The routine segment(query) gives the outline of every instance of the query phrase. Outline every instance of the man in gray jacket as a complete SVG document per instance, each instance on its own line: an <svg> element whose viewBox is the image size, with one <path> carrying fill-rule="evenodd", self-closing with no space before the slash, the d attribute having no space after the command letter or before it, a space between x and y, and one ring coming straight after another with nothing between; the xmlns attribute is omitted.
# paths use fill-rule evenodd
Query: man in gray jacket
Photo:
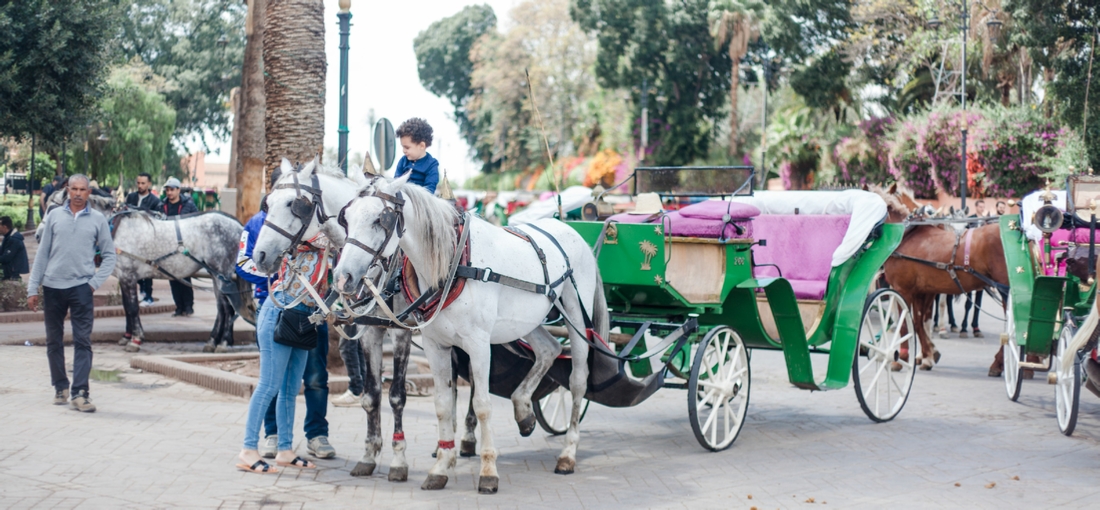
<svg viewBox="0 0 1100 510"><path fill-rule="evenodd" d="M42 284L48 359L55 394L54 405L64 405L69 402L70 383L66 374L63 345L64 319L67 313L71 315L74 356L71 406L80 412L95 412L95 406L90 402L88 381L92 362L92 352L90 338L94 319L93 292L104 283L113 271L116 255L107 221L103 214L91 208L88 203L90 192L89 180L85 175L77 174L70 177L68 183L68 199L63 206L50 212L39 227L41 237L28 284L28 308L35 310L38 303L38 287ZM94 260L98 249L102 260L97 272Z"/></svg>

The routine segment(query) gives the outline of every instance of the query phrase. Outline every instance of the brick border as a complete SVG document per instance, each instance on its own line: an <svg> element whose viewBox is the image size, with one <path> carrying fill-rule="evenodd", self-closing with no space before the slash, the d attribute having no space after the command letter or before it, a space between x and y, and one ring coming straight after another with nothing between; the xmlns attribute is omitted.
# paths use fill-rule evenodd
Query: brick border
<svg viewBox="0 0 1100 510"><path fill-rule="evenodd" d="M0 313L0 324L13 323L38 322L44 321L44 313L40 311L24 311L22 312L8 312ZM104 306L95 308L94 313L94 318L120 317L125 315L125 311L121 305L115 305L113 306ZM167 313L176 311L174 304L163 304L146 307L139 307L139 315L145 315Z"/></svg>

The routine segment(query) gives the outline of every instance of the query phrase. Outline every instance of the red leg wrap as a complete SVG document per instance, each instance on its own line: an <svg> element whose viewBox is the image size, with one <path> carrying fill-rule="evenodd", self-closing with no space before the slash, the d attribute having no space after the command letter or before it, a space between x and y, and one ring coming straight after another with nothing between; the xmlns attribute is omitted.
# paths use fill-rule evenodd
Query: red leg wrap
<svg viewBox="0 0 1100 510"><path fill-rule="evenodd" d="M393 441L403 441L405 440L405 436L403 432L397 432L399 433L394 433L393 437Z"/></svg>
<svg viewBox="0 0 1100 510"><path fill-rule="evenodd" d="M455 443L452 439L452 441L439 441L437 446L441 449L452 449L455 447Z"/></svg>

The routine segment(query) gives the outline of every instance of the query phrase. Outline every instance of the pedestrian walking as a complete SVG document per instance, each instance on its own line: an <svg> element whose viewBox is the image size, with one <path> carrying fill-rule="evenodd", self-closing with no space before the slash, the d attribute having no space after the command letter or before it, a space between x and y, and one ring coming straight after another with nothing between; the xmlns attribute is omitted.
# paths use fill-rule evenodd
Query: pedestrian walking
<svg viewBox="0 0 1100 510"><path fill-rule="evenodd" d="M302 378L305 385L306 415L304 430L307 440L307 452L319 458L333 458L337 454L328 439L327 405L328 393L328 374L327 367L328 345L328 324L320 324L317 329L317 345L309 351L304 372ZM242 233L236 268L238 276L254 284L255 294L262 307L268 296L268 275L261 273L251 259L252 251L266 217L266 201L262 201L261 210L248 221ZM265 458L275 458L277 454L279 425L277 410L277 398L273 396L264 416L264 439L258 446L259 454Z"/></svg>
<svg viewBox="0 0 1100 510"><path fill-rule="evenodd" d="M181 195L180 191L181 183L177 178L173 177L167 180L165 184L166 199L161 206L162 213L169 217L180 216L199 212L197 208L188 196ZM172 317L184 316L185 317L193 315L194 292L191 286L191 278L187 277L180 280L170 280L170 286L176 309Z"/></svg>
<svg viewBox="0 0 1100 510"><path fill-rule="evenodd" d="M3 215L0 219L0 264L0 276L4 280L20 280L20 275L28 273L29 269L27 254L22 234L15 229L11 218Z"/></svg>
<svg viewBox="0 0 1100 510"><path fill-rule="evenodd" d="M92 363L91 334L94 318L93 292L107 280L114 268L116 257L110 230L105 217L89 206L90 182L86 176L79 174L69 177L68 198L62 207L50 212L39 227L41 237L28 285L28 308L35 310L38 303L38 287L42 286L48 357L52 383L55 390L54 405L70 403L73 409L84 412L93 412L97 409L90 399L88 380ZM66 374L63 342L64 334L64 318L70 314L74 350L72 398L69 402L70 382ZM98 248L101 262L97 271L94 263Z"/></svg>
<svg viewBox="0 0 1100 510"><path fill-rule="evenodd" d="M981 309L984 290L979 290L969 293L965 296L967 300L964 306L964 313L959 334L960 338L967 338L967 323L969 314L973 305L973 318L971 326L972 335L976 338L984 337L979 327L979 313ZM981 218L989 216L988 210L986 212L984 201L979 200L975 202L975 214L971 215L970 218ZM976 228L979 224L968 224L967 228Z"/></svg>
<svg viewBox="0 0 1100 510"><path fill-rule="evenodd" d="M139 174L136 180L137 187L137 191L129 193L125 201L126 205L134 209L150 212L159 212L162 207L159 197L151 192L151 178L150 174L144 172ZM152 306L154 302L152 291L153 282L152 278L138 280L137 284L143 297L140 306Z"/></svg>

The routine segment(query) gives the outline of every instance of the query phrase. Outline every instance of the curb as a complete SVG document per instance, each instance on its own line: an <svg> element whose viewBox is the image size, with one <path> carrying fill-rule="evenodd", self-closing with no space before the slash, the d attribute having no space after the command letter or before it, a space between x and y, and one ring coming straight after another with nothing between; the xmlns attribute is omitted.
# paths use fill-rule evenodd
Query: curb
<svg viewBox="0 0 1100 510"><path fill-rule="evenodd" d="M205 342L209 340L211 334L206 331L147 331L143 342L169 342L173 343L186 342ZM91 343L117 343L123 334L116 331L93 332L91 338ZM0 339L0 345L24 345L28 341L33 345L46 346L46 336L37 337L6 339ZM234 329L234 345L251 345L255 343L253 330L242 330ZM72 337L71 332L65 332L64 345L72 345Z"/></svg>
<svg viewBox="0 0 1100 510"><path fill-rule="evenodd" d="M13 323L38 322L44 321L44 312L38 311L26 311L24 312L10 312L0 313L0 324ZM96 307L94 311L94 318L118 317L125 316L125 311L121 305L109 306ZM145 315L166 313L173 312L176 307L172 304L156 305L148 307L139 307L139 315Z"/></svg>

